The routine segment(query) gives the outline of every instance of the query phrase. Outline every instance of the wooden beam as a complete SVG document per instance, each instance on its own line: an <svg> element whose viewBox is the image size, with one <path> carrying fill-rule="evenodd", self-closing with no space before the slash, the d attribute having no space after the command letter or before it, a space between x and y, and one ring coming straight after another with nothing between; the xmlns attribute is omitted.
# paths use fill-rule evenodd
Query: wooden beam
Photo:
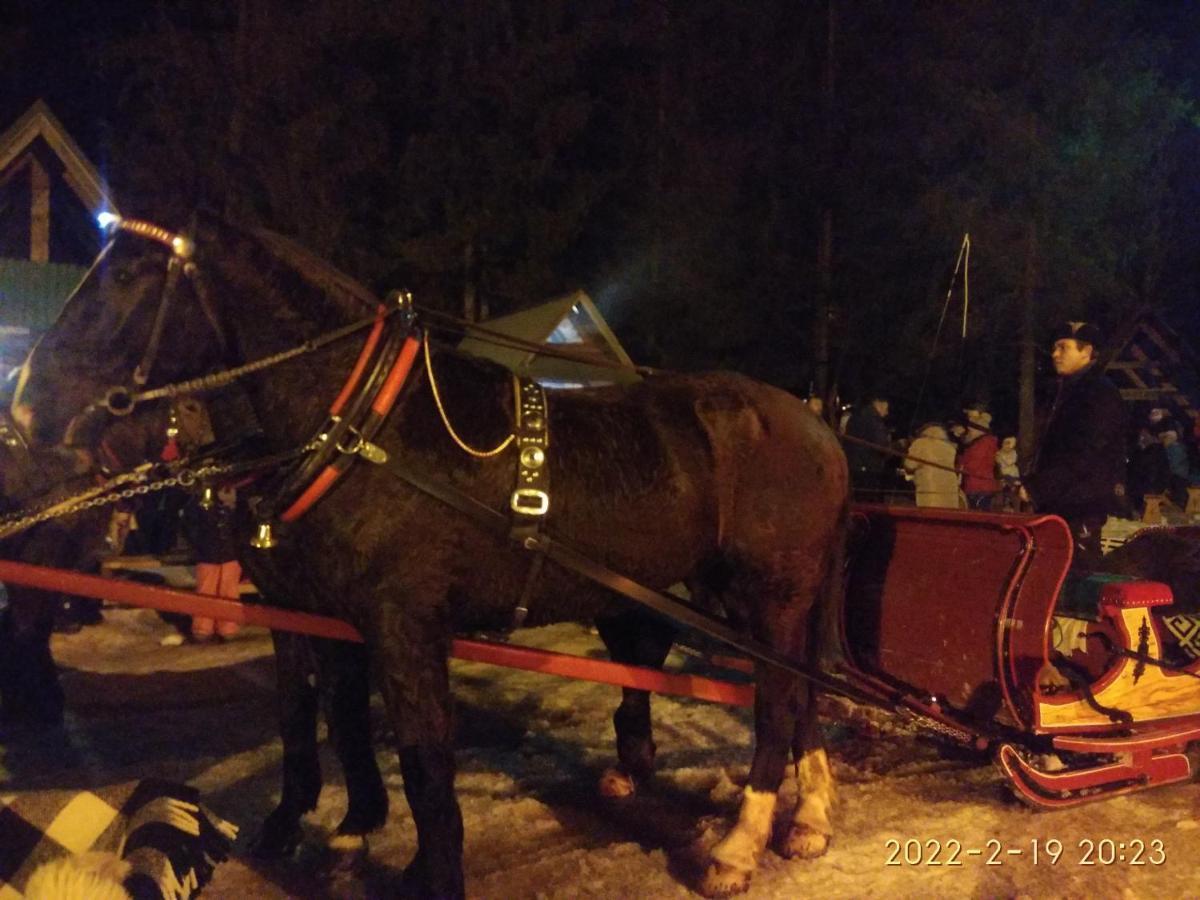
<svg viewBox="0 0 1200 900"><path fill-rule="evenodd" d="M49 174L37 158L31 157L30 172L31 201L30 208L30 261L37 263L47 263L50 259L50 196L51 188Z"/></svg>
<svg viewBox="0 0 1200 900"><path fill-rule="evenodd" d="M1171 386L1160 388L1134 389L1124 388L1120 389L1120 394L1123 399L1128 400L1157 400L1161 399L1165 396L1173 395L1179 393L1178 389Z"/></svg>
<svg viewBox="0 0 1200 900"><path fill-rule="evenodd" d="M1132 382L1136 388L1143 389L1149 388L1150 386L1136 371L1128 370L1125 373L1126 377Z"/></svg>
<svg viewBox="0 0 1200 900"><path fill-rule="evenodd" d="M1143 369L1147 370L1156 375L1161 375L1161 368L1157 362L1144 358L1139 360L1125 361L1116 361L1109 363L1105 368L1109 370L1118 370L1129 371Z"/></svg>
<svg viewBox="0 0 1200 900"><path fill-rule="evenodd" d="M1177 364L1181 361L1175 350L1171 348L1167 339L1162 336L1160 332L1148 323L1144 322L1142 325L1142 330L1158 347L1165 355L1168 360Z"/></svg>

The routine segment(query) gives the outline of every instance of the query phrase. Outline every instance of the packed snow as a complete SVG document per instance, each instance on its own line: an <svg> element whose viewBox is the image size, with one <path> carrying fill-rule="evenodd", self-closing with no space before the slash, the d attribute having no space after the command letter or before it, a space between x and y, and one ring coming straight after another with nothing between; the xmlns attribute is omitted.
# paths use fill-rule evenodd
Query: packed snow
<svg viewBox="0 0 1200 900"><path fill-rule="evenodd" d="M661 696L654 704L659 776L652 788L627 801L602 802L593 787L614 753L611 716L619 697L618 688L457 661L453 663L459 746L458 794L466 824L465 869L468 894L480 898L688 898L699 858L733 820L750 759L752 730L750 710ZM294 861L262 863L243 853L255 827L278 800L280 745L276 732L270 640L265 631L250 628L225 644L161 646L171 629L153 611L108 608L103 624L53 638L68 699L68 725L62 732L8 733L0 767L0 787L5 793L112 784L153 775L194 784L214 811L243 828L233 859L221 866L202 896L216 898L360 898L393 896L416 843L382 706L375 700L376 749L392 796L388 824L371 838L367 857L334 857L322 843L344 814L345 793L333 754L322 746L327 788L305 823L306 841ZM1012 799L988 760L947 752L896 717L831 697L823 705L834 770L839 782L835 840L826 856L814 861L786 861L768 851L748 896L757 898L830 897L1182 897L1200 894L1191 864L1200 849L1196 785L1166 788L1057 812L1033 812ZM584 625L568 624L516 632L514 642L572 653L604 655L599 639ZM1084 864L1086 841L1161 841L1163 859ZM719 674L678 652L668 666ZM961 847L957 865L947 865L954 841ZM1055 864L1045 849L1063 845ZM1032 858L1034 839L1043 852Z"/></svg>

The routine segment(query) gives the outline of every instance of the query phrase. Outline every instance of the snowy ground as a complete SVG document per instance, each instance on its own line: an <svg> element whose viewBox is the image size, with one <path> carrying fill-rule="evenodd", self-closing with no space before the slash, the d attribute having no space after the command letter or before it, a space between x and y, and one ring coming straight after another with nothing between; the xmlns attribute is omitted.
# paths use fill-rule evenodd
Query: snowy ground
<svg viewBox="0 0 1200 900"><path fill-rule="evenodd" d="M470 896L492 898L686 898L695 850L718 837L734 813L752 742L749 711L688 700L656 698L655 719L661 777L652 793L622 804L602 804L592 790L597 774L610 759L615 688L456 661L460 753L458 791L466 824L465 875ZM791 863L768 853L749 897L1180 897L1200 895L1200 879L1192 874L1200 846L1196 785L1175 787L1055 813L1034 813L1009 799L995 770L986 762L949 759L920 737L872 711L838 704L839 718L826 720L840 790L834 843L825 858ZM0 787L6 792L111 784L153 775L195 784L216 813L243 826L239 849L277 798L280 745L274 733L273 664L266 632L251 629L225 645L160 647L168 628L150 611L109 609L103 625L54 639L71 710L65 735L19 735L1 752ZM310 840L295 863L265 865L239 856L221 867L203 896L218 898L391 897L415 842L382 714L376 720L379 756L393 797L390 821L372 840L370 858L355 871L326 871L319 842L339 821L346 800L335 761L324 757L329 785L306 825ZM1166 860L1161 865L1081 865L1080 840L1162 840ZM961 866L889 865L889 840L962 844ZM569 652L602 654L598 641L584 627L566 625L518 632L517 641ZM1029 840L1061 840L1064 849L1056 865L1030 859ZM996 840L1024 854L1002 854L999 865L985 865ZM696 664L673 656L673 666Z"/></svg>

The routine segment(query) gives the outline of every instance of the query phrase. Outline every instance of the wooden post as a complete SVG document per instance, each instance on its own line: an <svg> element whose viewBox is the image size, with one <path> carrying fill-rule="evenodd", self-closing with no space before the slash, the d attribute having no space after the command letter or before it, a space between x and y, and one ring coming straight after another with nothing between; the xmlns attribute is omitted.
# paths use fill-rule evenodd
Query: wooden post
<svg viewBox="0 0 1200 900"><path fill-rule="evenodd" d="M39 263L49 262L50 224L50 179L45 169L35 157L30 157L30 178L31 196L30 219L30 260Z"/></svg>
<svg viewBox="0 0 1200 900"><path fill-rule="evenodd" d="M1162 504L1167 500L1163 495L1146 494L1144 498L1144 509L1142 521L1147 524L1161 524L1163 520Z"/></svg>
<svg viewBox="0 0 1200 900"><path fill-rule="evenodd" d="M1188 500L1184 512L1189 517L1200 516L1200 487L1194 486L1187 487Z"/></svg>

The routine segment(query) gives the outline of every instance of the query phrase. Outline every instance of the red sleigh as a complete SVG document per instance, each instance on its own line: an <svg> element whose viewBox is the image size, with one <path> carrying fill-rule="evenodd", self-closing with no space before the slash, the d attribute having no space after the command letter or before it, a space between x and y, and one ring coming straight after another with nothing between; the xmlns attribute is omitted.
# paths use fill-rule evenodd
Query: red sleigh
<svg viewBox="0 0 1200 900"><path fill-rule="evenodd" d="M1173 603L1170 588L1160 583L1100 576L1067 578L1072 556L1071 536L1063 520L1052 516L999 515L863 505L857 508L842 633L849 677L884 701L912 710L929 727L960 742L990 751L1020 798L1038 807L1059 807L1190 779L1194 771L1185 750L1200 738L1200 661L1167 658L1191 637L1187 618L1163 619Z"/></svg>

